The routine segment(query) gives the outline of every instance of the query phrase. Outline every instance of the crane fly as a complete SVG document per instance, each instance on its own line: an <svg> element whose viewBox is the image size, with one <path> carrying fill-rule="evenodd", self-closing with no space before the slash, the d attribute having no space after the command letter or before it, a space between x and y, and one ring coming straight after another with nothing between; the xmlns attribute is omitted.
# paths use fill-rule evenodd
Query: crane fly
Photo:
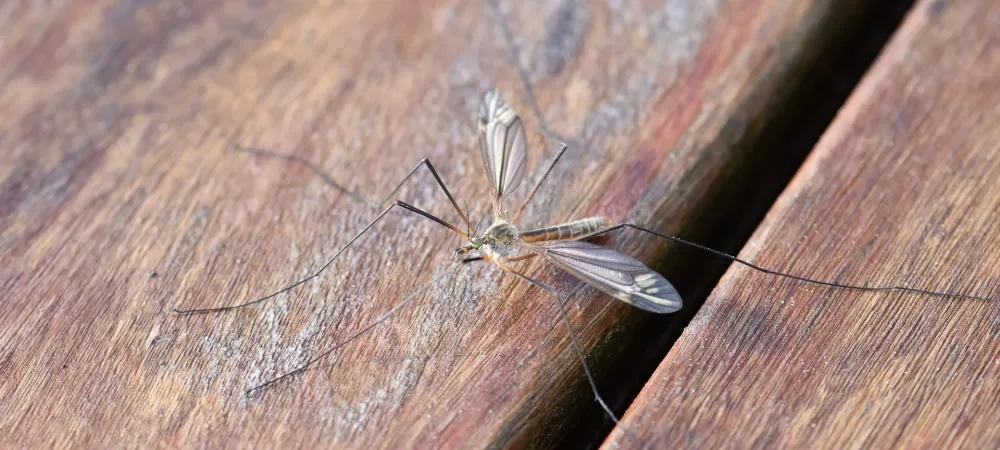
<svg viewBox="0 0 1000 450"><path fill-rule="evenodd" d="M983 297L918 289L900 286L872 287L815 280L758 266L729 254L628 222L613 224L603 217L592 217L540 229L521 231L516 225L522 213L568 148L564 142L521 205L512 215L505 209L504 201L522 182L527 154L527 139L521 119L494 88L486 92L477 113L479 145L484 166L491 189L494 223L480 236L430 161L424 158L408 173L383 202L371 202L339 185L309 162L296 157L258 149L235 147L236 150L261 156L274 157L306 165L335 187L378 208L382 211L346 243L316 272L274 293L245 303L214 308L173 310L183 315L234 310L258 304L297 287L319 276L349 247L396 207L415 213L451 230L467 241L454 252L464 262L490 260L504 271L551 294L568 329L572 344L596 399L604 411L627 435L632 436L600 395L560 295L555 289L510 267L509 263L537 257L571 274L582 281L615 298L651 313L672 313L682 308L682 298L668 280L640 261L616 250L590 243L588 239L625 228L629 228L706 251L764 273L819 285L872 292L892 291L981 300L989 300ZM389 201L421 167L426 167L466 226L465 230L401 200ZM314 357L298 368L250 389L250 393L302 372L317 362L386 320L430 285L432 279L370 324Z"/></svg>
<svg viewBox="0 0 1000 450"><path fill-rule="evenodd" d="M611 296L650 312L669 313L681 309L682 301L676 290L664 277L636 259L612 249L584 241L615 228L607 218L593 217L535 230L521 231L515 226L522 213L568 148L564 143L524 201L509 220L510 215L504 207L504 199L519 186L522 180L527 157L527 137L521 119L496 90L492 89L485 94L477 113L479 142L483 162L491 187L494 222L481 236L474 231L467 214L462 210L430 161L424 158L391 193L390 198L422 165L429 170L466 226L466 231L419 208L398 200L393 202L337 252L329 261L313 274L271 294L246 303L218 308L174 310L178 314L186 314L227 311L258 304L296 287L318 276L333 263L335 259L394 208L399 207L427 218L455 232L468 242L454 252L465 262L481 260L492 261L503 270L552 294L558 306L563 320L569 328L573 345L582 363L588 380L599 403L616 424L619 420L598 393L594 379L586 363L578 338L570 325L561 297L555 289L509 267L507 263L540 257ZM371 324L341 343L315 357L299 368L250 389L248 393L265 387L300 372L388 318L413 298L421 288ZM237 149L263 156L276 156L315 167L300 159L256 149ZM323 177L332 184L332 179Z"/></svg>

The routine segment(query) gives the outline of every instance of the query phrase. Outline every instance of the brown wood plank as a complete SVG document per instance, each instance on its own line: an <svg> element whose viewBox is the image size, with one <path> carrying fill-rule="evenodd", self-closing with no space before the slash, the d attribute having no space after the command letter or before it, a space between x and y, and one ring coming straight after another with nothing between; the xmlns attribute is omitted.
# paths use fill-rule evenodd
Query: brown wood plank
<svg viewBox="0 0 1000 450"><path fill-rule="evenodd" d="M421 157L429 157L475 219L489 215L472 120L480 94L495 82L522 112L532 131L532 168L549 157L490 11L482 1L217 2L118 2L97 0L39 7L33 2L4 3L0 65L0 287L0 438L15 446L250 446L429 446L555 444L594 404L551 299L484 264L454 268L451 249L462 243L447 231L412 215L395 214L316 281L250 310L179 318L170 309L230 304L275 290L315 269L376 212L326 186L301 167L225 151L230 139L307 158L350 187L380 197ZM732 181L748 174L761 131L783 111L778 104L822 50L827 34L864 9L862 1L743 0L676 5L655 1L621 3L552 1L508 13L549 126L572 139L574 147L526 215L527 227L596 214L642 222L664 231L715 229L713 220L749 196ZM630 349L654 346L633 334L651 319L535 261L521 268L572 295L570 312L599 375L608 375ZM378 317L420 285L431 281L429 290L395 318L336 354L321 367L255 396L243 390L293 368ZM399 197L457 222L425 173L402 190ZM614 245L654 264L669 257L666 245L625 233ZM706 288L705 279L678 279L684 293Z"/></svg>
<svg viewBox="0 0 1000 450"><path fill-rule="evenodd" d="M860 293L777 279L734 264L626 414L624 424L652 448L990 448L1000 440L995 418L1000 414L1000 305L994 302L937 298L915 294ZM754 263L816 278L848 283L907 286L998 297L1000 241L995 223L1000 196L1000 36L1000 4L993 1L946 2L919 1L740 256ZM632 443L619 432L609 437L606 447Z"/></svg>

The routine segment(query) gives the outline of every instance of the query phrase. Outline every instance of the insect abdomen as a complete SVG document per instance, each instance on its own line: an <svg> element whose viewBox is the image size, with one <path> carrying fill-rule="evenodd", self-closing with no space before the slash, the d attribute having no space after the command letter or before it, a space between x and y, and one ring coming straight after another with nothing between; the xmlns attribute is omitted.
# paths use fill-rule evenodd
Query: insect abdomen
<svg viewBox="0 0 1000 450"><path fill-rule="evenodd" d="M575 239L611 226L611 222L607 218L601 217L592 217L584 219L550 227L522 232L521 237L526 242L538 242Z"/></svg>

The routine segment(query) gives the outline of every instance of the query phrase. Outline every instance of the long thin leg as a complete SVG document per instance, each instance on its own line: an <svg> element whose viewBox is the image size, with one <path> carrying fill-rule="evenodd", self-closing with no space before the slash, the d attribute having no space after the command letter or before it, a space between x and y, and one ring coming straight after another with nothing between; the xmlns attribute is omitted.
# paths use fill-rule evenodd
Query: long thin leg
<svg viewBox="0 0 1000 450"><path fill-rule="evenodd" d="M200 309L172 310L178 314L185 315L197 313L222 312L251 306L265 301L285 292L289 291L317 277L329 267L341 254L396 206L402 207L412 212L419 214L440 224L463 236L467 236L465 233L456 227L420 209L406 203L398 200L388 207L336 252L334 256L329 260L318 270L312 274L286 287L268 295L245 303L235 305L220 307Z"/></svg>
<svg viewBox="0 0 1000 450"><path fill-rule="evenodd" d="M261 384L248 389L245 393L249 394L262 389L307 370L313 365L371 330L376 326L386 321L396 313L407 305L415 298L441 277L433 278L416 290L370 324L359 330L343 340L309 360L301 366L289 372L267 381Z"/></svg>
<svg viewBox="0 0 1000 450"><path fill-rule="evenodd" d="M309 161L294 155L288 155L262 149L241 147L237 142L231 142L230 147L235 151L251 154L257 156L270 157L302 164L319 176L327 183L355 199L363 202L377 209L383 208L397 193L404 183L410 179L421 166L426 166L433 176L439 186L446 195L450 203L459 214L467 225L471 228L471 224L465 212L461 209L432 164L427 158L423 158L395 187L383 200L377 203L339 184Z"/></svg>
<svg viewBox="0 0 1000 450"><path fill-rule="evenodd" d="M511 262L518 262L539 256L535 253L529 253L527 254L510 258L506 258L502 260L504 263ZM480 256L466 257L459 260L463 263L468 263L486 260L492 260L484 256L478 255Z"/></svg>
<svg viewBox="0 0 1000 450"><path fill-rule="evenodd" d="M566 150L569 139L556 134L549 129L546 121L542 115L535 99L535 95L528 74L521 65L520 51L514 41L513 34L504 15L500 9L496 0L487 1L493 12L497 26L500 30L507 48L516 67L531 110L541 131L550 139L555 140L561 147L557 154L524 202L514 215L511 222L516 224L523 211Z"/></svg>
<svg viewBox="0 0 1000 450"><path fill-rule="evenodd" d="M509 262L516 262L525 260L539 256L535 253L528 253L523 255L510 258L507 258L503 260L504 263Z"/></svg>
<svg viewBox="0 0 1000 450"><path fill-rule="evenodd" d="M505 271L537 287L546 291L552 295L559 310L561 318L568 330L570 335L573 347L583 367L584 372L597 401L605 412L620 429L627 435L638 442L637 437L621 424L619 419L603 399L598 390L596 383L587 363L582 347L569 319L568 314L563 303L563 299L555 289L516 271L497 262L498 266Z"/></svg>
<svg viewBox="0 0 1000 450"><path fill-rule="evenodd" d="M535 185L531 192L526 198L522 205L516 212L511 222L515 224L518 223L519 218L528 204L533 198L550 173L568 148L565 143L561 143L561 148L551 163L547 167L542 176Z"/></svg>
<svg viewBox="0 0 1000 450"><path fill-rule="evenodd" d="M528 99L530 109L537 122L539 127L547 137L561 143L566 142L570 140L556 134L550 130L537 105L533 89L527 73L521 65L520 50L515 44L513 34L509 27L506 19L495 0L488 0L487 2L491 8L495 17L495 21L503 36L503 39L507 47L515 66L518 70L518 74Z"/></svg>
<svg viewBox="0 0 1000 450"><path fill-rule="evenodd" d="M660 233L632 223L625 222L583 236L577 239L582 240L609 233L626 227L641 231L666 239L702 250L730 260L766 274L787 278L813 284L831 287L869 292L884 292L889 291L915 293L932 296L984 301L994 301L989 298L979 296L945 292L932 291L895 285L891 286L863 286L837 283L812 279L788 273L765 268L741 259L735 256L695 243L673 236Z"/></svg>

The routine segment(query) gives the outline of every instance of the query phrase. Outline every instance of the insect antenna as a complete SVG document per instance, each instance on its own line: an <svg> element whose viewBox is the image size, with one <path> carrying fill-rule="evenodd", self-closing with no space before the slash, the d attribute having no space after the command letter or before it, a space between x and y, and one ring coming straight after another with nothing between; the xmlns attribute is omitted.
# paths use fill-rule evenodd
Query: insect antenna
<svg viewBox="0 0 1000 450"><path fill-rule="evenodd" d="M847 284L818 280L762 267L724 252L713 249L678 237L657 232L629 222L625 222L589 234L576 239L583 240L602 235L624 228L630 228L681 244L689 246L716 255L758 271L767 274L813 284L837 288L870 292L903 292L920 294L939 297L984 301L994 301L990 298L979 296L948 292L933 291L896 285L888 286L867 286Z"/></svg>
<svg viewBox="0 0 1000 450"><path fill-rule="evenodd" d="M562 296L553 288L543 283L516 271L498 262L496 262L499 267L505 271L551 294L559 310L561 319L567 328L571 339L572 345L583 367L585 374L595 398L609 418L628 436L636 442L638 442L637 437L629 430L621 424L619 419L600 395L594 378L587 363L582 347L569 319L569 317L564 305Z"/></svg>
<svg viewBox="0 0 1000 450"><path fill-rule="evenodd" d="M467 221L467 236L478 236L478 226L474 229L471 221ZM468 216L470 211L469 204L466 199L464 202L466 216Z"/></svg>
<svg viewBox="0 0 1000 450"><path fill-rule="evenodd" d="M263 302L283 293L287 292L317 277L322 273L349 247L395 207L399 206L407 210L418 214L454 231L460 235L468 237L468 235L453 225L425 211L398 200L383 211L336 252L320 269L308 276L288 286L268 295L245 303L228 306L199 309L173 309L174 313L182 315L228 311L251 306Z"/></svg>

